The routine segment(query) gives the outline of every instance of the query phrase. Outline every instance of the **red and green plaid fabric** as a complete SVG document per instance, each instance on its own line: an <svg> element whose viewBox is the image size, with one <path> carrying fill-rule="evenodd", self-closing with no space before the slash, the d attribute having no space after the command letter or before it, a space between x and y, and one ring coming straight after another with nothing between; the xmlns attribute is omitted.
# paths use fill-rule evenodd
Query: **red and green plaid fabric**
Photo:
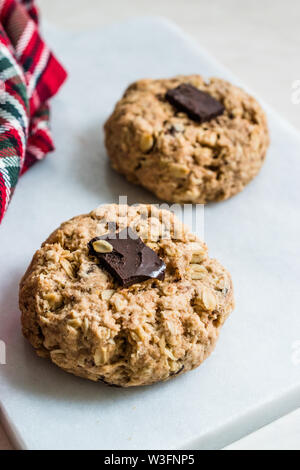
<svg viewBox="0 0 300 470"><path fill-rule="evenodd" d="M0 0L0 224L2 220L19 178L25 171L37 161L42 159L48 152L53 150L53 143L49 128L49 108L48 101L58 90L66 78L66 73L42 39L38 30L38 13L33 0Z"/></svg>

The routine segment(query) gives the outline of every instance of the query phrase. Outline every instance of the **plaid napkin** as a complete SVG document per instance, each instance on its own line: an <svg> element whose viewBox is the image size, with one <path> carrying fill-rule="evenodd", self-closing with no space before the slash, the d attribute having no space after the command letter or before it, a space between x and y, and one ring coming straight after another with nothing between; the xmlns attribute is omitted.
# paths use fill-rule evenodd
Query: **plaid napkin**
<svg viewBox="0 0 300 470"><path fill-rule="evenodd" d="M54 149L49 127L49 108L48 101L58 90L66 78L66 72L56 59L40 37L38 29L38 14L33 0L0 0L0 224L13 193L19 177L32 165L37 161L43 159L46 154Z"/></svg>

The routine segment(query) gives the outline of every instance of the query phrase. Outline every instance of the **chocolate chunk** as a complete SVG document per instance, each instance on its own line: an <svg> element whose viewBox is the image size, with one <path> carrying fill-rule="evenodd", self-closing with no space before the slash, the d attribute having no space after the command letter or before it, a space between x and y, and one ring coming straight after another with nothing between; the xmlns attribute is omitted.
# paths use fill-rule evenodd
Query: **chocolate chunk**
<svg viewBox="0 0 300 470"><path fill-rule="evenodd" d="M127 228L118 233L112 233L101 237L97 237L91 240L88 245L90 255L98 258L100 266L105 269L124 287L128 287L134 284L142 282L151 279L164 280L166 267L164 263L153 250L148 247L136 234L131 228ZM103 240L113 247L109 253L107 250L99 253L99 241Z"/></svg>
<svg viewBox="0 0 300 470"><path fill-rule="evenodd" d="M209 121L224 113L225 108L222 104L207 93L200 90L189 84L182 84L176 88L169 90L166 94L166 99L178 110L187 113L191 119L200 123L208 122Z"/></svg>

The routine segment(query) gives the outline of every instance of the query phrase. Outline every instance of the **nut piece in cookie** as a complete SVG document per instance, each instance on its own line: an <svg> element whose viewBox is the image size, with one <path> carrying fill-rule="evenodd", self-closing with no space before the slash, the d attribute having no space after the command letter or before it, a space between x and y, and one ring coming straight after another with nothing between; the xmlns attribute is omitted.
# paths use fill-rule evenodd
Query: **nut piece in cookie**
<svg viewBox="0 0 300 470"><path fill-rule="evenodd" d="M162 200L178 203L205 203L224 200L240 192L259 172L264 162L269 144L269 135L266 116L258 102L243 90L224 80L215 78L207 81L198 75L193 75L157 80L141 80L129 86L115 108L105 125L105 141L108 154L114 169L125 176L131 182L142 186L149 190Z"/></svg>
<svg viewBox="0 0 300 470"><path fill-rule="evenodd" d="M40 356L47 358L65 371L90 380L120 387L148 385L174 377L197 367L210 355L215 346L222 326L234 308L233 289L230 275L219 262L209 257L206 245L188 230L171 212L148 205L127 206L107 205L100 207L89 214L78 216L62 224L46 241L36 253L20 284L20 307L22 314L23 333ZM115 227L113 234L110 227Z"/></svg>

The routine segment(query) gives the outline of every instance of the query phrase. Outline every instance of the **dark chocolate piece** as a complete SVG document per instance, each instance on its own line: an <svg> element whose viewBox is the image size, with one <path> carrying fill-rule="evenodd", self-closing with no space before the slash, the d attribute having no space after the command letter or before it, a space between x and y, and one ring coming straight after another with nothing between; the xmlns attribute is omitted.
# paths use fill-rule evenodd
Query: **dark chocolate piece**
<svg viewBox="0 0 300 470"><path fill-rule="evenodd" d="M143 282L149 279L153 279L164 280L166 267L165 263L159 258L159 256L142 241L131 228L127 228L118 233L112 233L101 237L97 237L91 240L88 245L90 255L98 258L100 266L105 269L124 287L128 287L134 284ZM104 240L110 244L114 249L108 253L100 253L94 250L93 244L99 240Z"/></svg>
<svg viewBox="0 0 300 470"><path fill-rule="evenodd" d="M200 90L189 84L181 84L177 88L169 90L166 94L166 98L178 111L182 111L188 114L191 119L200 123L208 122L209 121L224 113L225 108L222 104L207 93Z"/></svg>

